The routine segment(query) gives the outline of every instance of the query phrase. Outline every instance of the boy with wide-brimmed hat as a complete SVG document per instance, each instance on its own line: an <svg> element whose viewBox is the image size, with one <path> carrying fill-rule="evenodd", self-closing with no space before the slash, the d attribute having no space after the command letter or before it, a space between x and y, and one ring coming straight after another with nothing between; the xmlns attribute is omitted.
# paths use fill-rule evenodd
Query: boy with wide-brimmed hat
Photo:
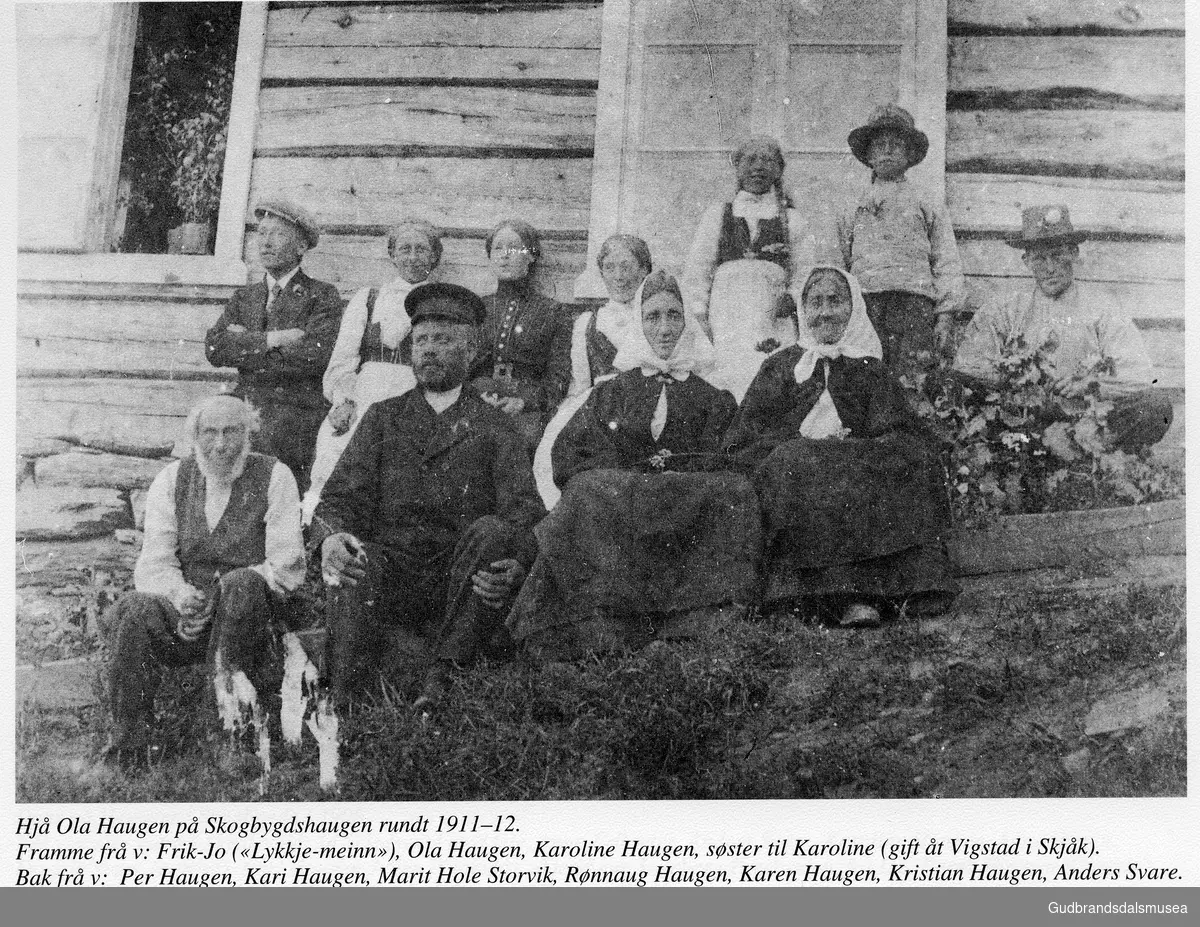
<svg viewBox="0 0 1200 927"><path fill-rule="evenodd" d="M928 137L916 127L910 112L894 104L875 107L867 123L853 130L847 140L854 156L872 170L870 187L838 221L838 235L845 266L858 278L866 298L868 315L882 342L885 362L897 375L913 375L930 369L936 361L936 352L948 345L953 328L953 314L964 297L965 283L950 217L945 203L913 188L905 173L924 159L928 150Z"/></svg>
<svg viewBox="0 0 1200 927"><path fill-rule="evenodd" d="M1171 401L1152 389L1156 377L1141 335L1131 319L1105 303L1103 295L1075 281L1075 269L1086 234L1074 229L1067 206L1056 204L1024 208L1020 233L1005 239L1010 246L1023 250L1023 261L1034 277L1034 290L982 307L969 324L955 359L955 369L967 378L991 385L999 381L997 365L1006 351L1023 338L1026 348L1042 347L1046 357L1042 367L1052 376L1051 388L1066 400L1078 399L1094 387L1102 398L1115 403L1106 420L1111 446L1132 452L1162 440L1173 419Z"/></svg>

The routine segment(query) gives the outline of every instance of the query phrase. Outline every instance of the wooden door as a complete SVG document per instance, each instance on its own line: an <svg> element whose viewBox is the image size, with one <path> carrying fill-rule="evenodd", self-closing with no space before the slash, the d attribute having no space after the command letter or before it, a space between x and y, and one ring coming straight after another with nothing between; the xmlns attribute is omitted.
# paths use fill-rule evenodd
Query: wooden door
<svg viewBox="0 0 1200 927"><path fill-rule="evenodd" d="M735 189L729 154L746 134L766 134L779 139L788 162L785 183L803 214L819 229L829 229L834 211L867 180L867 172L850 156L845 137L877 104L896 101L910 109L932 140L924 178L940 185L944 146L945 52L945 0L606 0L589 245L591 261L576 290L581 298L604 295L594 268L594 253L605 237L619 230L644 236L659 267L678 272L700 215L711 201L731 197Z"/></svg>

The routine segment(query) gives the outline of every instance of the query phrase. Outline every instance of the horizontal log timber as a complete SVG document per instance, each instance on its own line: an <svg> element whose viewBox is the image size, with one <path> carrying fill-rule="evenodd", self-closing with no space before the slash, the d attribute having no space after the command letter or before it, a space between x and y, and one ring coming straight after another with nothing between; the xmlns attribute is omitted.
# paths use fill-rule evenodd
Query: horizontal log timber
<svg viewBox="0 0 1200 927"><path fill-rule="evenodd" d="M1029 94L1068 89L1082 101L1091 96L1097 105L1131 104L1183 109L1184 42L1180 38L1153 36L1091 37L974 36L949 39L948 93L952 101L957 94L975 92L1003 92Z"/></svg>
<svg viewBox="0 0 1200 927"><path fill-rule="evenodd" d="M343 46L321 47L286 46L267 48L263 71L263 85L299 84L364 85L387 83L406 84L533 86L597 87L600 53L598 49L460 47L381 47Z"/></svg>
<svg viewBox="0 0 1200 927"><path fill-rule="evenodd" d="M99 302L87 300L18 301L16 364L19 370L88 369L120 371L157 370L157 376L186 378L218 376L204 356L204 335L220 314L221 305L158 305L141 302Z"/></svg>
<svg viewBox="0 0 1200 927"><path fill-rule="evenodd" d="M1115 33L1168 30L1183 32L1185 0L1074 0L1068 3L1057 0L948 0L948 17L951 34L962 34L969 31L1009 30L1014 31L1110 32Z"/></svg>
<svg viewBox="0 0 1200 927"><path fill-rule="evenodd" d="M1069 206L1074 224L1079 229L1104 238L1146 237L1182 240L1184 225L1184 185L1178 182L1051 177L1029 177L992 174L947 174L946 193L956 231L960 233L1017 233L1020 227L1020 210L1027 206L1062 202Z"/></svg>
<svg viewBox="0 0 1200 927"><path fill-rule="evenodd" d="M1087 283L1086 290L1097 303L1102 303L1121 315L1138 320L1154 320L1147 327L1163 327L1167 320L1182 321L1185 313L1183 299L1184 289L1182 280L1138 283L1095 282ZM996 299L1032 292L1032 280L1016 277L992 277L976 275L968 278L977 289L989 293Z"/></svg>
<svg viewBox="0 0 1200 927"><path fill-rule="evenodd" d="M973 110L947 113L946 170L957 173L997 173L1178 181L1183 181L1185 120L1183 113L1122 110L1029 110L1021 112L1002 110Z"/></svg>
<svg viewBox="0 0 1200 927"><path fill-rule="evenodd" d="M1138 241L1101 241L1085 241L1080 247L1080 260L1076 263L1075 278L1086 281L1127 282L1183 281L1184 276L1184 246L1182 242L1158 240ZM1030 273L1022 259L1022 251L1009 245L1002 238L978 238L959 236L958 249L966 273L990 276L1030 278Z"/></svg>
<svg viewBox="0 0 1200 927"><path fill-rule="evenodd" d="M1132 557L1179 555L1186 553L1185 509L1183 499L1115 509L1002 517L982 530L960 530L953 532L948 547L960 573L967 575L1075 565L1085 566L1097 559L1128 559Z"/></svg>
<svg viewBox="0 0 1200 927"><path fill-rule="evenodd" d="M454 4L422 5L400 3L360 5L324 4L272 8L267 18L267 48L290 46L373 46L377 47L454 46L476 46L496 48L547 48L600 49L602 3L588 4L546 4L530 10L518 5Z"/></svg>
<svg viewBox="0 0 1200 927"><path fill-rule="evenodd" d="M108 379L22 379L18 381L17 400L19 413L38 408L67 407L85 424L89 417L108 416L127 419L170 417L183 419L199 400L223 391L218 385L206 382ZM70 440L71 431L63 435L50 435Z"/></svg>
<svg viewBox="0 0 1200 927"><path fill-rule="evenodd" d="M488 229L504 217L517 216L541 230L573 230L587 228L591 193L591 161L553 158L533 159L387 158L258 158L253 164L251 202L271 193L287 196L305 204L323 225L390 225L403 216L423 217L443 228Z"/></svg>
<svg viewBox="0 0 1200 927"><path fill-rule="evenodd" d="M79 450L68 453L42 458L36 461L35 476L38 487L70 485L89 488L142 489L147 488L168 461Z"/></svg>
<svg viewBox="0 0 1200 927"><path fill-rule="evenodd" d="M576 93L472 87L395 87L361 88L265 88L261 93L255 151L348 145L422 145L433 142L441 146L478 148L513 147L571 151L577 156L591 152L594 142L596 101L593 92Z"/></svg>

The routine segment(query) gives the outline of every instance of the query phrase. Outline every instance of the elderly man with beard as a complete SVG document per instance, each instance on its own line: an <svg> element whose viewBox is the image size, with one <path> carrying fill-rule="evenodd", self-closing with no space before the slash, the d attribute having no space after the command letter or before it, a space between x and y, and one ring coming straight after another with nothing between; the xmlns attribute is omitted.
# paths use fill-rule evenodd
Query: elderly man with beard
<svg viewBox="0 0 1200 927"><path fill-rule="evenodd" d="M168 465L153 481L147 496L143 547L134 571L135 590L118 601L110 621L117 637L109 674L114 731L108 757L124 765L139 765L150 756L154 701L164 667L199 663L221 652L226 666L243 672L258 692L268 691L275 680L277 648L272 627L288 594L303 583L305 566L298 491L291 470L273 458L250 451L251 437L258 426L257 415L245 401L229 396L213 396L195 407L187 424L194 454Z"/></svg>
<svg viewBox="0 0 1200 927"><path fill-rule="evenodd" d="M454 666L471 662L503 627L507 612L537 551L531 528L545 515L532 475L529 452L511 417L485 403L465 382L484 315L483 300L462 286L436 283L414 289L404 303L412 321L413 366L418 388L371 406L327 482L312 524L312 544L320 546L323 577L330 588L326 672L336 698L343 700L374 684L386 671L388 654L414 633L427 637L435 656L416 707L434 706L443 694Z"/></svg>

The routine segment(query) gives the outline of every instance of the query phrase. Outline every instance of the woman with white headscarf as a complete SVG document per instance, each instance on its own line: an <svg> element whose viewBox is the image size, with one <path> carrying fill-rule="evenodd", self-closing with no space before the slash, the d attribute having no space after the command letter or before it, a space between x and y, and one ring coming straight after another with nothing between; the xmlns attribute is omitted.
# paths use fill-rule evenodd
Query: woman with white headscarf
<svg viewBox="0 0 1200 927"><path fill-rule="evenodd" d="M883 367L880 341L868 319L860 287L853 276L834 266L817 266L802 289L800 341L766 360L750 387L724 445L753 474L765 520L764 603L769 611L783 612L797 605L812 607L844 626L876 626L883 612L908 603L911 611L943 605L958 591L942 540L950 525L944 476L934 443L912 411L900 386Z"/></svg>
<svg viewBox="0 0 1200 927"><path fill-rule="evenodd" d="M410 320L404 306L407 295L415 287L427 281L440 262L442 250L441 232L425 220L406 218L389 229L387 249L398 275L381 287L365 287L357 291L344 310L333 352L322 381L324 392L332 407L318 433L310 486L303 501L304 520L307 525L318 504L323 487L370 404L408 392L416 383L411 366Z"/></svg>
<svg viewBox="0 0 1200 927"><path fill-rule="evenodd" d="M541 658L570 659L591 652L641 646L654 637L692 636L741 612L756 597L761 520L753 488L745 477L729 472L720 448L724 432L737 410L731 395L708 384L700 374L712 366L712 347L686 316L676 280L659 271L645 279L640 305L642 338L627 338L615 360L619 375L597 385L555 441L552 454L554 480L564 491L558 505L538 527L539 555L508 619L514 637Z"/></svg>

